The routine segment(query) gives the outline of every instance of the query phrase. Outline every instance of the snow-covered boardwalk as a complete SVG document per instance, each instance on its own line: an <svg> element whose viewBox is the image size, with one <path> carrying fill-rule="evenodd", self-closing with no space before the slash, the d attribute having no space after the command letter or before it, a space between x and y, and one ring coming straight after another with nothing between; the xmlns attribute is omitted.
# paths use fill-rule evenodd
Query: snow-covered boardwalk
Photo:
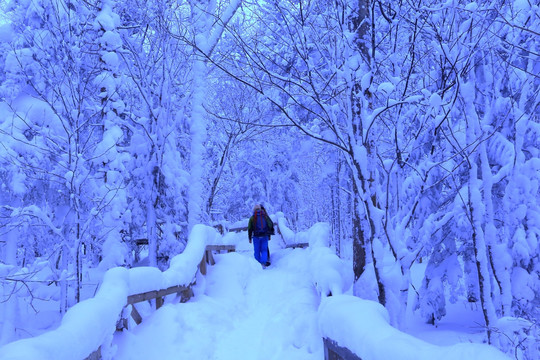
<svg viewBox="0 0 540 360"><path fill-rule="evenodd" d="M408 359L412 360L451 359L477 359L504 360L509 359L494 348L486 345L465 343L442 347L426 343L390 326L386 309L377 303L349 295L352 279L350 264L336 256L328 245L329 229L328 224L318 223L306 232L290 235L281 227L281 236L270 242L272 265L264 270L254 258L245 233L219 237L214 229L203 226L195 228L183 253L172 259L169 269L163 272L155 268L115 268L108 271L96 296L77 304L67 312L58 328L34 338L17 341L0 348L0 360L25 360L44 359L64 360L84 359L99 347L103 359L127 360L150 359L204 359L221 360L324 359L323 337L329 339L350 350L364 360ZM147 301L136 305L142 317L142 323L121 332L114 332L116 320L125 307L128 295L192 283L195 274L194 296L187 303L181 303L179 297L170 296L157 311ZM197 270L206 246L217 241L227 243L232 240L238 252L215 255L216 264L208 268L205 277ZM309 240L309 249L283 248L291 241Z"/></svg>
<svg viewBox="0 0 540 360"><path fill-rule="evenodd" d="M297 249L278 250L272 255L273 265L264 270L248 253L230 253L216 256L216 265L209 268L205 283L195 287L195 297L187 303L169 303L143 320L142 324L127 332L117 334L115 339L118 349L115 359L176 359L180 358L209 359L318 359L324 358L322 343L317 327L317 313L320 297L311 280L309 250Z"/></svg>
<svg viewBox="0 0 540 360"><path fill-rule="evenodd" d="M112 345L116 347L115 360L157 359L163 360L184 358L191 359L226 360L278 360L283 359L306 360L324 360L323 337L331 338L367 360L410 359L428 360L437 356L443 359L509 359L496 349L485 345L465 343L444 347L432 345L401 332L389 325L386 310L377 303L346 295L339 295L341 285L348 283L338 276L340 266L324 248L303 249L273 249L273 265L263 270L248 251L218 255L215 266L209 268L207 276L195 287L195 295L188 303L179 303L178 299L149 314L142 324L128 331L116 334ZM329 288L339 296L325 297Z"/></svg>

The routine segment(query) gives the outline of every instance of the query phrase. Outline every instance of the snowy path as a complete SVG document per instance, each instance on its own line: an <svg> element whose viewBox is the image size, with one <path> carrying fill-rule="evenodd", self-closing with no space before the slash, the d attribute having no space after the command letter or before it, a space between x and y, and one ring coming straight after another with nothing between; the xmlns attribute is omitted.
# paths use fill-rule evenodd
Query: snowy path
<svg viewBox="0 0 540 360"><path fill-rule="evenodd" d="M118 350L114 358L119 360L154 359L206 359L225 360L234 359L259 360L282 359L323 359L322 342L318 333L316 319L319 298L309 278L307 250L280 250L272 255L273 265L264 270L248 253L230 253L216 256L216 265L208 269L204 294L198 294L185 304L168 304L145 318L142 324L127 332L117 335L115 340Z"/></svg>

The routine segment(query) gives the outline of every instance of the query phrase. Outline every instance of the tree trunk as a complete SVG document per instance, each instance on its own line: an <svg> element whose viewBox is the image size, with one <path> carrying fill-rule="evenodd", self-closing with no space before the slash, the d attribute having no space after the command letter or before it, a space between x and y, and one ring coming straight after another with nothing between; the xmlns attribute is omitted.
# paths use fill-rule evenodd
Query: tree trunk
<svg viewBox="0 0 540 360"><path fill-rule="evenodd" d="M149 266L157 267L157 230L156 215L156 211L154 207L154 193L152 190L150 193L151 195L148 200L147 205L147 220L146 218L147 226L148 246L148 250Z"/></svg>
<svg viewBox="0 0 540 360"><path fill-rule="evenodd" d="M235 135L231 133L228 133L228 138L227 143L224 148L219 162L216 167L215 173L213 175L212 184L209 195L207 203L207 212L213 221L212 213L212 209L215 197L218 191L218 186L226 164L229 154L229 150L232 145Z"/></svg>
<svg viewBox="0 0 540 360"><path fill-rule="evenodd" d="M355 42L356 46L360 53L363 57L365 62L369 64L370 62L370 50L369 42L366 38L369 32L370 26L370 14L371 4L372 0L357 0L357 8L355 13L351 18L352 27L352 31L356 32L356 37Z"/></svg>
<svg viewBox="0 0 540 360"><path fill-rule="evenodd" d="M2 298L4 302L0 303L1 317L3 320L0 335L0 346L12 341L15 334L15 329L18 303L18 299L17 295L14 291L17 284L16 282L6 282L2 286ZM2 262L9 265L17 266L16 256L17 250L17 240L19 236L17 227L11 226L9 231L4 235L5 241L4 250L2 254Z"/></svg>
<svg viewBox="0 0 540 360"><path fill-rule="evenodd" d="M196 224L201 222L202 218L203 196L203 187L202 183L204 154L205 150L204 145L207 135L205 111L203 105L203 100L205 96L206 86L205 80L207 67L205 62L202 58L197 58L193 67L193 88L194 86L192 105L192 110L190 124L191 141L190 162L190 183L188 201L188 227L190 231Z"/></svg>
<svg viewBox="0 0 540 360"><path fill-rule="evenodd" d="M478 168L475 157L473 154L470 159L469 179L468 188L468 207L472 231L472 243L474 251L474 257L478 279L481 305L486 327L488 341L491 345L491 326L496 317L491 296L491 280L488 263L488 256L484 232L482 228L483 215L480 209L482 200L481 192L478 185L479 179L477 178ZM470 128L467 131L467 139L468 143L472 143L474 130Z"/></svg>
<svg viewBox="0 0 540 360"><path fill-rule="evenodd" d="M63 240L63 244L61 248L60 261L60 268L58 269L60 274L59 282L60 286L60 310L61 314L65 314L68 308L68 302L69 290L68 281L69 255L70 251L68 246L66 242L69 235L65 233L65 236Z"/></svg>
<svg viewBox="0 0 540 360"><path fill-rule="evenodd" d="M353 266L354 278L355 284L360 278L365 271L366 259L365 235L362 227L362 220L363 214L359 210L360 204L358 189L355 181L353 181L353 217L352 221L353 225L352 227L353 247ZM356 292L355 295L359 295Z"/></svg>
<svg viewBox="0 0 540 360"><path fill-rule="evenodd" d="M337 224L336 229L336 251L338 256L341 256L341 242L343 237L342 224L342 211L343 213L342 204L342 193L341 189L339 185L341 182L343 175L342 171L343 165L343 159L340 151L338 154L338 159L336 176L336 180L338 185L336 193L336 220Z"/></svg>
<svg viewBox="0 0 540 360"><path fill-rule="evenodd" d="M374 155L372 152L374 147L370 145L367 139L369 135L364 132L363 122L371 105L371 97L367 88L363 88L359 78L353 78L353 82L351 89L351 104L352 144L350 152L352 168L354 199L353 240L353 266L355 282L359 280L365 270L367 253L372 257L378 292L378 301L384 305L386 301L385 289L381 279L376 256L373 249L373 241L375 237L375 225L371 216L371 208L377 205L371 202L371 183L375 180L368 167L373 165L367 160L373 160ZM370 30L370 20L371 0L358 0L350 20L351 31L355 32L355 49L362 57L364 63L359 66L368 72L371 67L372 56L370 50L371 42L368 38ZM358 290L355 285L355 295L358 295ZM365 154L360 153L365 150Z"/></svg>

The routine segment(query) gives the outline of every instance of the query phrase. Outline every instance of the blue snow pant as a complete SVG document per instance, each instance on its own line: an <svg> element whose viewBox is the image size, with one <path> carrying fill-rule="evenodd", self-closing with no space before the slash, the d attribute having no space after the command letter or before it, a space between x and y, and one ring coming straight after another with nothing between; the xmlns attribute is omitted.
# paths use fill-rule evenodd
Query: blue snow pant
<svg viewBox="0 0 540 360"><path fill-rule="evenodd" d="M256 260L262 264L266 264L268 261L268 236L256 237L254 235L253 239L254 249L254 256Z"/></svg>

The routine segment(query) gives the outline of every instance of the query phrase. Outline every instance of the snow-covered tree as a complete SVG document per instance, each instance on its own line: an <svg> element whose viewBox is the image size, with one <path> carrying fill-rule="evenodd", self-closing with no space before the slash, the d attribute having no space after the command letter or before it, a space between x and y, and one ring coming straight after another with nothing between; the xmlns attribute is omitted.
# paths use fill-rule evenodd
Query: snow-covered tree
<svg viewBox="0 0 540 360"><path fill-rule="evenodd" d="M421 258L428 261L423 287L417 291L426 320L435 321L445 315L445 303L460 298L480 302L488 330L509 309L511 256L503 254L520 253L521 264L515 273L526 291L518 293L522 304L533 297L537 288L534 269L536 228L527 220L537 208L535 154L538 99L535 8L520 2L508 3L495 11L488 2L446 4L417 8L408 3L384 4L376 2L324 3L279 1L244 12L244 21L229 27L242 53L215 65L244 84L249 85L282 112L284 117L306 135L342 150L349 168L353 196L353 257L358 280L365 274L365 280L357 283L357 295L377 298L388 306L393 319L399 325L407 307L410 270ZM521 157L527 166L519 171L519 179L510 180L509 169L519 163L510 148L528 146ZM528 206L509 205L510 197L525 201L514 189L527 183ZM383 258L392 257L398 266L382 272ZM514 216L497 216L505 208L514 210ZM508 47L517 46L520 50L512 57Z"/></svg>

